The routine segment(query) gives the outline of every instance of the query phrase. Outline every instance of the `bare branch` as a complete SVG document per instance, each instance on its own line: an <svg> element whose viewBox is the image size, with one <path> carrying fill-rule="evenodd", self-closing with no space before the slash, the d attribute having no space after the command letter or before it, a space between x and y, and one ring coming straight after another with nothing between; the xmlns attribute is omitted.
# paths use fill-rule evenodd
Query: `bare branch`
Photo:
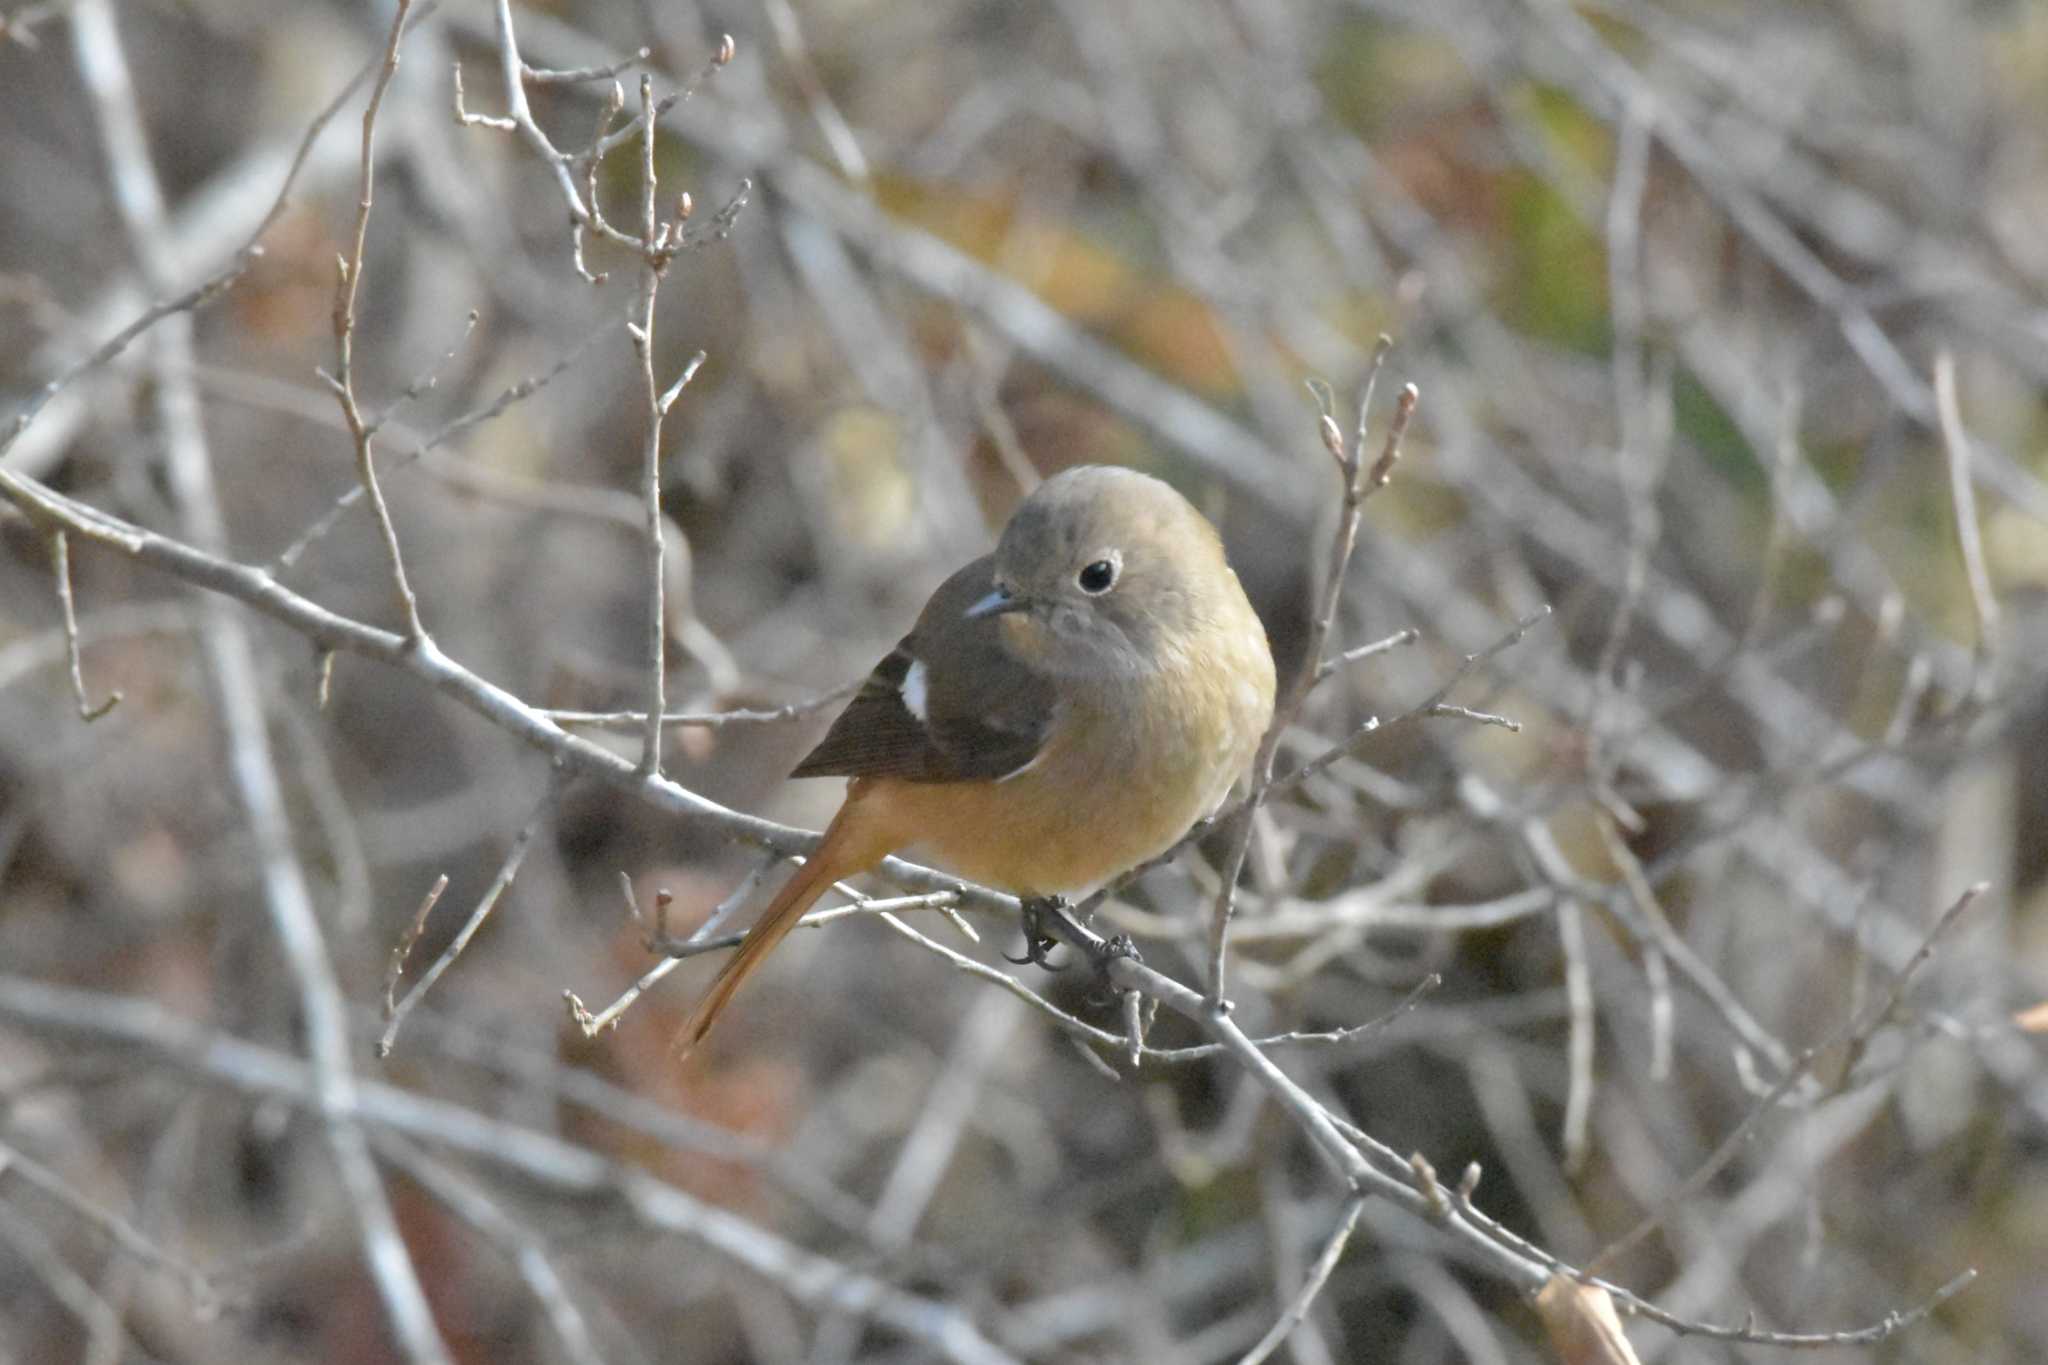
<svg viewBox="0 0 2048 1365"><path fill-rule="evenodd" d="M366 1262L398 1342L410 1360L438 1365L450 1360L362 1134L351 1119L354 1085L343 998L296 851L267 728L253 642L242 618L223 602L215 602L203 618L201 642L223 724L234 787L254 840L266 908L301 1004L317 1093L324 1112L323 1132L355 1220ZM78 68L92 97L128 239L148 278L160 281L169 274L163 255L163 197L149 156L136 97L109 0L78 0L73 26ZM158 347L158 412L165 434L168 483L187 533L209 550L225 543L226 532L197 396L191 383L191 320L181 315L169 320ZM138 544L97 515L70 520L71 530L90 527L93 538ZM0 470L11 492L30 482ZM391 41L394 53L405 9L402 4Z"/></svg>
<svg viewBox="0 0 2048 1365"><path fill-rule="evenodd" d="M807 717L835 706L860 689L861 683L856 681L815 697L769 709L738 709L729 711L694 713L667 712L662 718L662 725L669 726L715 729L737 726L776 724ZM610 728L637 728L645 725L644 712L602 712L547 710L540 713L561 726L598 726Z"/></svg>
<svg viewBox="0 0 2048 1365"><path fill-rule="evenodd" d="M1321 676L1324 645L1333 626L1356 542L1364 502L1388 481L1417 400L1415 385L1405 385L1388 426L1382 453L1368 470L1364 462L1368 417L1377 378L1393 342L1383 334L1375 348L1360 395L1356 436L1348 450L1334 451L1342 481L1342 509L1329 552L1319 609L1314 617L1303 656L1310 662L1290 681L1276 704L1271 724L1252 762L1249 794L1237 820L1233 842L1223 865L1220 890L1212 912L1208 975L1210 1000L1220 1006L1225 998L1225 979L1230 923L1235 914L1238 883L1249 847L1255 814L1272 786L1274 761L1282 738ZM1326 410L1320 424L1327 447L1334 422Z"/></svg>
<svg viewBox="0 0 2048 1365"><path fill-rule="evenodd" d="M379 1057L388 1057L407 1016L431 987L465 949L511 885L546 814L551 810L559 796L559 784L552 779L529 820L518 831L489 887L442 954L403 997L392 1003L388 981L386 1023L376 1045ZM393 968L398 968L447 880L443 875L423 903L411 931L394 953Z"/></svg>
<svg viewBox="0 0 2048 1365"><path fill-rule="evenodd" d="M671 258L670 226L659 221L656 208L655 121L651 78L643 74L639 83L642 129L640 255L640 283L635 320L627 325L639 360L646 404L643 429L642 470L646 547L644 666L647 671L640 767L656 776L661 772L662 716L666 709L666 625L663 521L661 507L661 438L663 419L673 398L662 394L654 371L655 313L660 282ZM701 352L676 382L675 393L689 380L703 359Z"/></svg>
<svg viewBox="0 0 2048 1365"><path fill-rule="evenodd" d="M8 1143L0 1142L0 1180L10 1175L50 1197L96 1231L125 1256L177 1280L196 1313L210 1314L220 1309L224 1298L211 1275L163 1248L128 1219L97 1204L54 1171Z"/></svg>
<svg viewBox="0 0 2048 1365"><path fill-rule="evenodd" d="M1973 692L1980 701L1988 699L1994 680L1992 675L1999 648L2000 615L1984 555L1972 474L1970 437L1964 425L1957 396L1953 353L1945 348L1937 354L1934 369L1934 388L1939 427L1948 465L1951 507L1977 626Z"/></svg>
<svg viewBox="0 0 2048 1365"><path fill-rule="evenodd" d="M98 370L123 353L134 341L166 318L190 313L207 305L231 287L262 254L261 249L250 245L228 265L189 290L152 306L94 350L45 383L20 409L6 432L0 435L0 458L4 455L53 397L82 375Z"/></svg>
<svg viewBox="0 0 2048 1365"><path fill-rule="evenodd" d="M439 873L423 897L408 926L392 949L386 969L383 993L383 1012L387 1024L397 1012L396 992L406 962L424 931L428 919L448 885L448 875Z"/></svg>
<svg viewBox="0 0 2048 1365"><path fill-rule="evenodd" d="M548 1320L570 1365L602 1365L603 1361L587 1321L551 1255L547 1239L503 1208L475 1181L447 1163L435 1159L415 1143L387 1134L376 1144L386 1158L504 1252Z"/></svg>
<svg viewBox="0 0 2048 1365"><path fill-rule="evenodd" d="M1363 1196L1355 1196L1343 1206L1337 1226L1309 1271L1300 1290L1265 1336L1241 1358L1240 1365L1258 1365L1270 1357L1302 1323L1333 1272L1347 1245L1366 1202Z"/></svg>
<svg viewBox="0 0 2048 1365"><path fill-rule="evenodd" d="M1325 771L1350 754L1368 736L1421 717L1439 715L1458 717L1514 730L1519 728L1515 722L1500 716L1448 706L1444 700L1474 670L1520 642L1530 629L1550 616L1551 608L1546 604L1516 622L1511 629L1475 654L1467 655L1445 683L1418 704L1384 722L1375 716L1353 731L1351 736L1285 773L1271 779L1269 792L1283 792Z"/></svg>
<svg viewBox="0 0 2048 1365"><path fill-rule="evenodd" d="M408 436L410 447L395 459L386 461L386 475L404 470L455 439L459 435L496 418L550 384L578 362L600 338L610 333L610 324L592 330L548 368L509 386L488 403L446 423L426 436ZM359 481L335 499L335 503L271 561L271 572L280 574L295 566L308 549L329 533L348 509L360 503L365 495L365 487Z"/></svg>
<svg viewBox="0 0 2048 1365"><path fill-rule="evenodd" d="M331 384L351 434L358 477L376 520L408 639L425 637L416 598L405 571L402 550L376 474L374 458L375 426L364 417L355 389L354 348L357 321L356 304L365 267L368 225L373 204L377 118L385 95L397 70L411 0L395 0L396 7L385 50L363 115L357 207L349 255L340 260L333 326L337 342L337 368Z"/></svg>
<svg viewBox="0 0 2048 1365"><path fill-rule="evenodd" d="M1595 1024L1593 1015L1594 1005L1583 918L1579 904L1568 897L1558 901L1557 922L1570 1015L1567 1097L1561 1129L1565 1172L1575 1174L1582 1170L1588 1151L1588 1139L1594 1084Z"/></svg>
<svg viewBox="0 0 2048 1365"><path fill-rule="evenodd" d="M1333 657L1324 659L1318 664L1314 682L1319 683L1338 670L1353 663L1414 643L1420 639L1420 633L1413 628L1405 628L1390 636L1343 652Z"/></svg>
<svg viewBox="0 0 2048 1365"><path fill-rule="evenodd" d="M62 613L69 679L80 720L89 724L103 717L124 699L120 690L112 690L105 699L96 705L90 702L82 674L81 652L70 571L67 534L59 529L50 538L53 573Z"/></svg>
<svg viewBox="0 0 2048 1365"><path fill-rule="evenodd" d="M296 1058L210 1030L148 1002L65 988L0 973L0 1014L34 1030L130 1049L252 1096L278 1099L327 1118L375 1126L495 1165L561 1194L596 1199L656 1231L687 1237L754 1273L802 1303L862 1314L962 1365L1015 1365L1015 1357L990 1342L971 1320L950 1305L903 1291L854 1267L803 1249L731 1212L709 1205L650 1174L547 1132L510 1123L449 1102L368 1080L357 1085L344 1110L334 1110L314 1071Z"/></svg>
<svg viewBox="0 0 2048 1365"><path fill-rule="evenodd" d="M606 65L563 69L539 69L522 63L522 76L524 80L536 84L571 84L612 79L634 66L644 62L651 56L651 50L643 46L627 57Z"/></svg>

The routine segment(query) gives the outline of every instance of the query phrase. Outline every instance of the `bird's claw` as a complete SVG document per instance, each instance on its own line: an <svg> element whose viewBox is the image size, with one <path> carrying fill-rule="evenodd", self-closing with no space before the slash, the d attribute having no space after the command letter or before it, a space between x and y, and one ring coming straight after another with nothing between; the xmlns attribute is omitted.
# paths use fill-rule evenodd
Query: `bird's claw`
<svg viewBox="0 0 2048 1365"><path fill-rule="evenodd" d="M1025 953L1023 957L1014 957L1004 954L1005 959L1016 965L1037 965L1049 971L1060 971L1064 965L1053 963L1049 953L1059 945L1059 940L1048 932L1045 926L1045 917L1048 910L1064 908L1064 900L1058 897L1030 897L1021 902L1021 914Z"/></svg>
<svg viewBox="0 0 2048 1365"><path fill-rule="evenodd" d="M1118 933L1106 941L1097 958L1097 970L1107 971L1111 962L1119 958L1127 958L1136 963L1142 963L1142 957L1131 935L1127 933Z"/></svg>
<svg viewBox="0 0 2048 1365"><path fill-rule="evenodd" d="M1109 977L1110 968L1118 958L1127 958L1136 964L1142 962L1142 957L1129 933L1118 933L1106 940L1093 954L1092 962L1103 993L1095 998L1097 1003L1114 1003L1117 992Z"/></svg>

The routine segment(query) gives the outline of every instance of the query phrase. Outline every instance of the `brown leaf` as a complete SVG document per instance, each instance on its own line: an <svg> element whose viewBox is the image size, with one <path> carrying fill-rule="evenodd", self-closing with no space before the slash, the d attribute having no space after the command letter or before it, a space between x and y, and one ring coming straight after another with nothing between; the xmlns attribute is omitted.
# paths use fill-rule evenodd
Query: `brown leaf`
<svg viewBox="0 0 2048 1365"><path fill-rule="evenodd" d="M1639 1359L1628 1342L1609 1294L1603 1289L1554 1274L1534 1302L1562 1365L1640 1365Z"/></svg>

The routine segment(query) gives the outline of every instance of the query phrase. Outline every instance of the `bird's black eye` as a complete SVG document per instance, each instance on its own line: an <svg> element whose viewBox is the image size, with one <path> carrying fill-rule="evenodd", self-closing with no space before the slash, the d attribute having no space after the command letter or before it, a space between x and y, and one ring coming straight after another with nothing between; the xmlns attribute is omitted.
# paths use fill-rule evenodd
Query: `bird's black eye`
<svg viewBox="0 0 2048 1365"><path fill-rule="evenodd" d="M1078 573L1077 583L1083 591L1092 595L1097 595L1107 591L1114 583L1116 576L1116 565L1109 559L1091 562Z"/></svg>

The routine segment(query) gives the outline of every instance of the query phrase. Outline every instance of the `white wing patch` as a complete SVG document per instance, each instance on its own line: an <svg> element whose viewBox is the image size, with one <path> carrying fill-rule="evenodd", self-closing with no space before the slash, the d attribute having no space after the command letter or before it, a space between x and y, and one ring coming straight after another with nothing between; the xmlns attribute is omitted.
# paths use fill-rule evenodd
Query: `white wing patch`
<svg viewBox="0 0 2048 1365"><path fill-rule="evenodd" d="M903 679L900 689L900 694L903 705L919 722L928 722L927 707L927 669L923 660L913 660Z"/></svg>
<svg viewBox="0 0 2048 1365"><path fill-rule="evenodd" d="M1033 758L1021 766L1001 775L994 780L998 783L1003 783L1025 774L1035 769L1044 758L1046 753L1046 749L1041 749Z"/></svg>

